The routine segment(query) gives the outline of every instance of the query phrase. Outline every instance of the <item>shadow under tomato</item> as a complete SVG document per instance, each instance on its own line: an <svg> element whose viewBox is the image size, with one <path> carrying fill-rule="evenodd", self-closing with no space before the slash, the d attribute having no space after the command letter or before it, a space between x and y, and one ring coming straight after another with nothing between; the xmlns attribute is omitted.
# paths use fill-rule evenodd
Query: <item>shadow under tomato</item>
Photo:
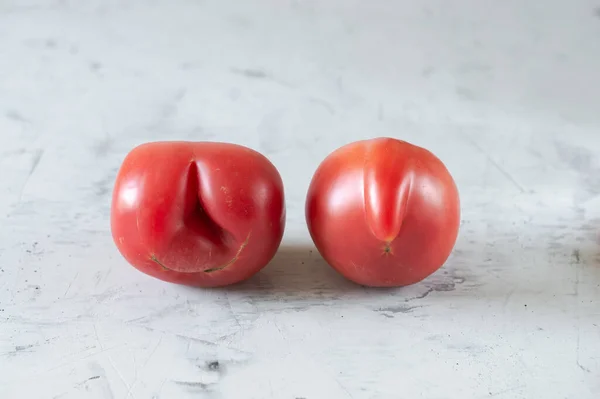
<svg viewBox="0 0 600 399"><path fill-rule="evenodd" d="M576 285L585 285L589 288L600 283L600 243L595 239L570 233L547 236L540 234L515 234L513 230L497 234L495 240L486 239L476 232L466 229L457 243L450 257L441 268L421 282L406 287L390 288L374 288L361 286L345 278L326 263L313 245L305 243L284 243L274 258L263 270L244 282L223 288L247 298L251 302L267 302L276 307L299 302L307 306L321 305L330 301L344 300L346 304L367 299L371 302L383 300L408 302L417 307L440 302L446 306L453 302L471 299L507 303L520 300L525 304L533 298L559 298L565 295L578 295ZM570 279L574 288L564 284Z"/></svg>
<svg viewBox="0 0 600 399"><path fill-rule="evenodd" d="M426 298L427 303L446 300L447 295L460 296L465 289L477 289L477 284L472 281L468 272L462 270L451 262L423 281L409 286L392 288L368 287L357 284L345 278L326 263L314 246L306 244L289 244L281 246L276 256L263 270L242 283L222 288L229 293L233 294L238 301L252 305L256 311L300 311L315 307L336 305L344 307L358 305L383 314L386 318L390 314L411 312L427 305L422 301Z"/></svg>
<svg viewBox="0 0 600 399"><path fill-rule="evenodd" d="M235 291L267 291L271 293L285 293L289 295L314 296L319 296L325 291L343 292L363 289L364 288L346 279L329 266L314 247L307 244L284 244L279 249L272 261L260 272L248 280L231 287Z"/></svg>
<svg viewBox="0 0 600 399"><path fill-rule="evenodd" d="M467 281L469 273L461 271L451 261L441 269L421 282L406 287L368 287L352 282L333 269L321 256L314 246L306 244L289 244L281 246L275 257L263 270L244 282L223 288L230 292L255 297L259 296L268 301L291 301L296 300L322 303L331 300L359 300L392 297L408 301L427 297L431 292L447 292L459 289L462 284L474 288L471 281Z"/></svg>

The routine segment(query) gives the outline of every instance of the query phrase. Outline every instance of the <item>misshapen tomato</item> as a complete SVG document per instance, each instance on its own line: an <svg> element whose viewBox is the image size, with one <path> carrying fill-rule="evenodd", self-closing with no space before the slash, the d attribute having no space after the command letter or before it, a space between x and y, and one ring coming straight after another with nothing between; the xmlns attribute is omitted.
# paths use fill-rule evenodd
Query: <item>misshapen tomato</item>
<svg viewBox="0 0 600 399"><path fill-rule="evenodd" d="M168 282L204 287L224 286L245 280L260 270L272 259L281 242L285 226L284 187L278 171L268 159L254 150L236 144L207 142L152 142L136 147L126 157L118 173L113 194L111 214L111 226L113 238L120 252L134 267L147 274Z"/></svg>
<svg viewBox="0 0 600 399"><path fill-rule="evenodd" d="M426 149L393 138L377 138L352 143L344 146L331 153L319 166L311 182L307 195L306 218L310 234L319 252L332 267L347 278L359 284L369 286L389 287L409 285L420 281L440 268L450 255L457 238L460 221L459 195L455 182L442 162Z"/></svg>

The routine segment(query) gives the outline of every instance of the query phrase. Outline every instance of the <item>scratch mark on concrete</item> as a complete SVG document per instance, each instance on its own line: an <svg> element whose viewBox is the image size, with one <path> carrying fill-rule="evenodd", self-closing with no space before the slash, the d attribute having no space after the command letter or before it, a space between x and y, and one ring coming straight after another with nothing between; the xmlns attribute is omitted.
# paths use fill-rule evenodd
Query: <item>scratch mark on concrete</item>
<svg viewBox="0 0 600 399"><path fill-rule="evenodd" d="M239 329L240 332L241 330L242 332L243 328L236 313L234 311L232 307L231 301L227 292L226 295L227 305L232 317Z"/></svg>
<svg viewBox="0 0 600 399"><path fill-rule="evenodd" d="M29 174L30 177L35 171L38 166L41 159L44 153L44 151L45 150L41 149L35 152L32 162L32 163Z"/></svg>
<svg viewBox="0 0 600 399"><path fill-rule="evenodd" d="M77 272L74 277L69 284L64 294L63 293L63 297L64 299L70 290L73 283L77 278L79 273Z"/></svg>
<svg viewBox="0 0 600 399"><path fill-rule="evenodd" d="M18 200L19 204L21 202L23 193L32 175L33 175L37 168L44 153L44 149L39 149L41 150L36 151L33 157L31 167L27 177L26 178L19 194Z"/></svg>
<svg viewBox="0 0 600 399"><path fill-rule="evenodd" d="M508 303L513 295L515 291L514 287L513 289L510 290L508 294L507 294L503 303L503 309L505 309L506 308Z"/></svg>
<svg viewBox="0 0 600 399"><path fill-rule="evenodd" d="M314 97L309 97L309 101L312 103L320 106L326 110L331 114L335 114L335 108L328 102L322 99Z"/></svg>
<svg viewBox="0 0 600 399"><path fill-rule="evenodd" d="M148 357L142 366L140 370L139 368L139 371L135 365L135 357L133 358L134 360L135 374L135 378L127 394L126 398L128 398L133 395L133 390L139 380L138 375L138 370L140 373L144 371L147 366L147 365L153 357L162 341L164 334L161 334L157 343Z"/></svg>
<svg viewBox="0 0 600 399"><path fill-rule="evenodd" d="M580 335L581 335L579 323L580 316L579 311L580 277L580 270L581 266L580 259L580 253L579 249L574 249L572 255L574 259L575 265L575 297L576 303L578 324L577 326L576 349L576 364L581 370L590 374L590 370L581 364L580 359Z"/></svg>
<svg viewBox="0 0 600 399"><path fill-rule="evenodd" d="M521 389L525 387L525 385L520 385L518 386L512 387L499 391L493 393L491 392L489 393L489 397L495 397Z"/></svg>
<svg viewBox="0 0 600 399"><path fill-rule="evenodd" d="M115 371L127 389L130 394L131 398L135 398L134 394L131 391L131 386L127 383L120 370L115 366L114 361L113 361L111 356L107 354L107 358L111 366Z"/></svg>
<svg viewBox="0 0 600 399"><path fill-rule="evenodd" d="M486 160L493 166L510 182L522 193L525 193L526 191L514 178L510 173L509 173L497 162L481 147L471 138L465 134L459 132L459 134L464 140L470 144L481 153L485 156Z"/></svg>
<svg viewBox="0 0 600 399"><path fill-rule="evenodd" d="M354 398L352 394L348 390L337 378L334 378L335 381L338 385L346 394L348 398L352 399Z"/></svg>
<svg viewBox="0 0 600 399"><path fill-rule="evenodd" d="M578 367L579 368L583 371L589 373L592 371L581 364L580 359L580 329L578 326L577 331L576 351L576 363Z"/></svg>
<svg viewBox="0 0 600 399"><path fill-rule="evenodd" d="M118 369L114 363L110 354L107 354L107 359L109 362L111 366L115 371L127 389L129 392L131 388L130 386L126 381L119 369ZM93 328L95 337L102 351L106 351L103 344L99 337L97 330L96 323L93 323ZM134 397L133 393L131 396Z"/></svg>

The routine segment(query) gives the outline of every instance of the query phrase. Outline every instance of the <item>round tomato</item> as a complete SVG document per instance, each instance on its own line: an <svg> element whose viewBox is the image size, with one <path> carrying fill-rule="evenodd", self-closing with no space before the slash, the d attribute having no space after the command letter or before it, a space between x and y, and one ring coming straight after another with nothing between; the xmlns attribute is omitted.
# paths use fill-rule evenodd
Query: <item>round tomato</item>
<svg viewBox="0 0 600 399"><path fill-rule="evenodd" d="M169 282L202 287L212 287L228 285L247 279L265 266L273 257L281 242L285 225L284 187L280 175L272 163L258 152L236 144L209 142L152 142L136 147L126 156L118 173L113 194L111 213L111 226L113 238L120 252L128 262L144 273Z"/></svg>
<svg viewBox="0 0 600 399"><path fill-rule="evenodd" d="M306 205L306 219L310 234L319 252L332 267L347 278L359 284L369 286L389 287L409 285L420 281L440 268L448 258L456 241L460 222L460 210L458 190L453 179L444 164L428 150L403 141L391 138L376 138L348 144L331 153L319 166L313 177L308 191Z"/></svg>

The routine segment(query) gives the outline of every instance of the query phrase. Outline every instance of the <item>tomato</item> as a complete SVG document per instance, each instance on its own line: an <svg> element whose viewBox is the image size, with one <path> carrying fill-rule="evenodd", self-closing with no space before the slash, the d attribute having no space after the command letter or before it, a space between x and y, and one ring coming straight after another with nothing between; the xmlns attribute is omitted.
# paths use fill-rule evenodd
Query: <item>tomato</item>
<svg viewBox="0 0 600 399"><path fill-rule="evenodd" d="M329 154L318 167L310 183L306 203L306 219L312 240L324 260L346 278L361 285L379 287L396 287L417 283L440 268L450 255L458 235L460 220L459 194L453 178L443 163L428 150L398 139L382 137L350 143Z"/></svg>
<svg viewBox="0 0 600 399"><path fill-rule="evenodd" d="M251 149L236 144L211 142L152 142L135 147L125 158L116 178L111 207L111 228L114 241L123 257L138 270L156 278L169 282L193 286L206 287L224 286L245 280L259 271L273 258L280 244L284 232L286 215L283 182L277 169L265 156Z"/></svg>

